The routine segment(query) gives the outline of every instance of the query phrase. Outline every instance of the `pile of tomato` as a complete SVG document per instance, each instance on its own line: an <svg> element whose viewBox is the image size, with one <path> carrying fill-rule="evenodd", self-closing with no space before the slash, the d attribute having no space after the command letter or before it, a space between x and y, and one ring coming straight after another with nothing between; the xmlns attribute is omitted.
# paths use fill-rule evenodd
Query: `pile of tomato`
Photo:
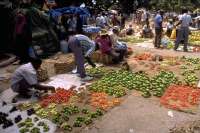
<svg viewBox="0 0 200 133"><path fill-rule="evenodd" d="M150 53L141 53L143 54L136 55L134 58L137 60L151 60L152 56Z"/></svg>
<svg viewBox="0 0 200 133"><path fill-rule="evenodd" d="M110 100L109 99L107 94L105 93L92 93L91 96L90 102L91 106L92 106L96 108L100 108L104 110L106 110L111 107L118 105L122 102L120 102L120 99L116 98L114 98Z"/></svg>
<svg viewBox="0 0 200 133"><path fill-rule="evenodd" d="M57 90L56 88L56 93L53 94L42 98L42 100L40 104L41 104L41 106L45 107L49 105L51 103L61 104L62 103L67 103L69 100L71 96L75 95L75 91L71 89L70 90L66 90L63 88L58 88Z"/></svg>
<svg viewBox="0 0 200 133"><path fill-rule="evenodd" d="M200 89L195 88L188 86L171 85L166 91L165 94L161 97L160 102L163 105L168 108L174 109L177 110L183 110L193 108L193 107L198 105L200 100Z"/></svg>

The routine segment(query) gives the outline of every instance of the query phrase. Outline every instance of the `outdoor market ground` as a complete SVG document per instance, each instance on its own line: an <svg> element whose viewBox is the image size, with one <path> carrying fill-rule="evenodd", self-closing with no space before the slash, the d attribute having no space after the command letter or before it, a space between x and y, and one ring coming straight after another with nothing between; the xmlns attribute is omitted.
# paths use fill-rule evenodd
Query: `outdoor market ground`
<svg viewBox="0 0 200 133"><path fill-rule="evenodd" d="M132 91L134 92L126 98L120 106L114 108L107 113L100 119L95 122L91 127L87 127L81 131L84 133L168 133L170 129L177 125L184 123L189 121L200 120L200 108L196 115L176 111L172 111L173 116L169 115L168 114L170 110L160 106L159 99L155 98L145 99L139 95L136 91ZM147 45L152 46L152 41L141 43L138 45L131 45L134 51L147 51L155 54L175 56L183 56L196 57L200 57L199 53L193 53L175 52L172 50L163 50L153 49L149 47L140 47L140 46ZM1 92L9 87L9 80L12 73L17 67L17 65L11 65L0 69L0 77L6 77L4 80L0 81L0 92Z"/></svg>

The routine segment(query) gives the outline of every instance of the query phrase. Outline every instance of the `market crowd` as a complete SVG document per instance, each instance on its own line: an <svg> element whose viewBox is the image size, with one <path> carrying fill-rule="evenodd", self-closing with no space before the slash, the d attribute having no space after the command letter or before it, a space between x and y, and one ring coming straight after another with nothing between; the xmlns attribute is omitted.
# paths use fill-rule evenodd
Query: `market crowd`
<svg viewBox="0 0 200 133"><path fill-rule="evenodd" d="M119 41L119 37L123 37L129 35L136 35L138 32L140 37L147 38L154 38L154 44L155 48L161 48L162 38L166 36L171 37L175 28L176 32L175 44L174 51L178 48L180 43L184 43L184 51L187 51L189 31L189 26L199 29L200 25L199 19L193 20L187 9L183 9L181 15L175 14L165 13L161 9L153 13L144 9L139 10L130 16L126 14L118 12L114 10L108 11L94 12L86 17L84 15L77 13L62 13L56 17L56 18L34 7L31 0L24 0L20 5L15 14L14 31L14 40L15 52L19 59L21 65L15 72L11 81L11 86L14 91L20 93L23 97L28 95L29 88L33 88L41 90L50 90L54 91L55 87L40 85L37 79L37 74L36 70L41 66L42 62L39 58L37 48L33 47L33 43L37 43L37 39L40 40L44 38L39 36L41 34L48 38L43 41L41 45L44 43L50 43L51 45L52 40L57 40L54 42L59 44L58 45L53 51L57 51L55 49L60 49L68 53L73 53L75 57L76 69L74 72L80 77L82 81L88 81L93 79L91 76L87 75L84 67L85 61L94 68L96 66L91 57L96 50L100 51L102 55L106 55L112 57L112 63L117 64L123 61L128 49L126 43ZM48 46L43 48L47 50L51 50ZM166 26L166 30L162 29Z"/></svg>

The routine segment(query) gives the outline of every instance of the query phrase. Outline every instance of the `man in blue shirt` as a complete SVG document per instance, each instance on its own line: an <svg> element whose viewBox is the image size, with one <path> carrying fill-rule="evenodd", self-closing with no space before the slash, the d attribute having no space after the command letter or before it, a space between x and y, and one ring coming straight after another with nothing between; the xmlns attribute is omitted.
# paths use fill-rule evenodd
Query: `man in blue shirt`
<svg viewBox="0 0 200 133"><path fill-rule="evenodd" d="M155 32L155 40L154 45L156 48L160 48L162 35L162 30L163 32L162 25L164 12L160 10L159 12L158 10L158 12L155 18L154 18Z"/></svg>
<svg viewBox="0 0 200 133"><path fill-rule="evenodd" d="M183 9L182 12L182 14L179 19L179 23L175 26L180 26L179 30L178 31L176 39L175 44L174 50L176 51L178 49L179 45L181 42L182 40L184 44L184 52L187 52L188 50L187 48L189 35L190 30L189 32L189 26L190 26L192 22L192 18L191 17L188 13L188 10L187 9Z"/></svg>

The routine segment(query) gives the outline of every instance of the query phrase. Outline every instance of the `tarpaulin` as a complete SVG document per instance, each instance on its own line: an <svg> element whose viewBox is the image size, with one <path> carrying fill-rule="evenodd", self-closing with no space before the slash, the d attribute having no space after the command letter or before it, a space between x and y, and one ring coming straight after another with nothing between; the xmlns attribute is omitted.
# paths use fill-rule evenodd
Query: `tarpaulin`
<svg viewBox="0 0 200 133"><path fill-rule="evenodd" d="M49 12L50 16L55 20L57 20L59 16L60 16L64 14L79 14L82 18L85 17L89 17L90 15L89 10L88 12L87 8L75 7L63 7L65 8L51 9Z"/></svg>

